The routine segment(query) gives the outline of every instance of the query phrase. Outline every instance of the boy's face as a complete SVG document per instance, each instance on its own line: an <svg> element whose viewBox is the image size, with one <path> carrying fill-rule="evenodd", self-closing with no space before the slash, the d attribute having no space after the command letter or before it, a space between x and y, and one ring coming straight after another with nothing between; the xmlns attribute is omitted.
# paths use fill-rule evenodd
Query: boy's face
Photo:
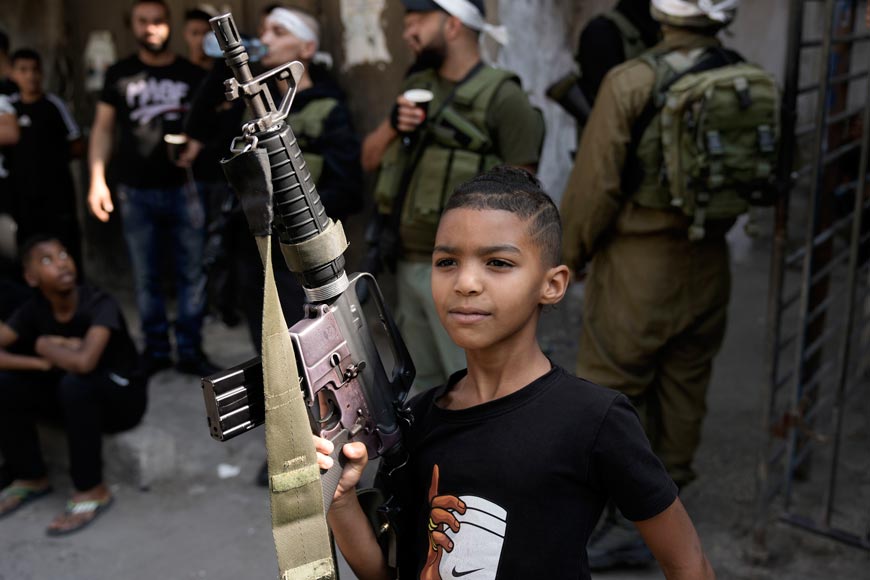
<svg viewBox="0 0 870 580"><path fill-rule="evenodd" d="M448 211L442 216L436 236L431 283L434 302L441 321L453 341L465 350L478 350L506 344L518 337L534 338L540 305L557 303L564 295L569 280L566 266L548 267L543 261L541 249L531 237L528 222L507 211L460 208Z"/></svg>
<svg viewBox="0 0 870 580"><path fill-rule="evenodd" d="M189 57L196 59L200 58L204 54L203 43L203 38L211 30L208 22L197 19L187 20L184 26L184 38L188 47Z"/></svg>
<svg viewBox="0 0 870 580"><path fill-rule="evenodd" d="M74 260L69 255L65 247L57 241L49 240L35 245L31 250L24 269L25 278L30 286L44 291L61 293L74 289L76 282L76 268Z"/></svg>
<svg viewBox="0 0 870 580"><path fill-rule="evenodd" d="M42 86L42 71L37 61L25 58L20 58L15 60L10 73L10 77L24 94L37 94L41 92Z"/></svg>

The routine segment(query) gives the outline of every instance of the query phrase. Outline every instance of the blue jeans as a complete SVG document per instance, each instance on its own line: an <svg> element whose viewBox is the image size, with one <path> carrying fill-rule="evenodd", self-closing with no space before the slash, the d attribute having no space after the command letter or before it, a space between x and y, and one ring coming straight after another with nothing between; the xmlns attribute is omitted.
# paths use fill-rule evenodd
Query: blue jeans
<svg viewBox="0 0 870 580"><path fill-rule="evenodd" d="M141 189L121 185L119 195L124 233L132 263L137 301L145 343L146 352L153 356L168 357L171 351L168 332L169 328L163 282L161 278L162 252L169 252L173 261L174 282L177 298L177 316L175 326L176 349L179 358L197 357L201 346L201 329L205 305L205 278L202 266L205 232L202 200L193 187L153 188Z"/></svg>

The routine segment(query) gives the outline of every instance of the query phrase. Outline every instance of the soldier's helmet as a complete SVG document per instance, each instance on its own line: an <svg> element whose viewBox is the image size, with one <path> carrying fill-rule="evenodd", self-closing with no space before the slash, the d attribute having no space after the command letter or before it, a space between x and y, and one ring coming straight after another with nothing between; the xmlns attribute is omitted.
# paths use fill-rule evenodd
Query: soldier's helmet
<svg viewBox="0 0 870 580"><path fill-rule="evenodd" d="M651 12L654 18L663 24L683 28L690 28L715 31L727 26L735 17L740 0L651 0Z"/></svg>

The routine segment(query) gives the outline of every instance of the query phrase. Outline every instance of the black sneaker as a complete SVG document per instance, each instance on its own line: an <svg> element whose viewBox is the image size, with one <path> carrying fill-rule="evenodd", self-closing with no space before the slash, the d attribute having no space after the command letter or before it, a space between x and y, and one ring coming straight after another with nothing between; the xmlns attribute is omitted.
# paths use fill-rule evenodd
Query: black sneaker
<svg viewBox="0 0 870 580"><path fill-rule="evenodd" d="M193 356L180 356L175 366L176 371L185 374L194 375L200 377L205 377L216 373L220 368L209 360L204 353L198 353Z"/></svg>
<svg viewBox="0 0 870 580"><path fill-rule="evenodd" d="M634 525L617 510L612 514L608 514L606 520L593 535L587 547L587 553L590 571L599 571L620 568L633 568L644 567L655 562L655 558L646 545L642 537Z"/></svg>

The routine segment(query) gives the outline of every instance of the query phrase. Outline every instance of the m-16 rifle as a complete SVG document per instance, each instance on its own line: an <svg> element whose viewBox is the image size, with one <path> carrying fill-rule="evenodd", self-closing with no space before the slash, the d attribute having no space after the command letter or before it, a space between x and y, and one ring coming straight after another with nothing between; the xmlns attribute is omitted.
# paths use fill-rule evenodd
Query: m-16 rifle
<svg viewBox="0 0 870 580"><path fill-rule="evenodd" d="M363 272L347 277L343 253L347 245L340 222L335 223L327 216L290 126L285 122L304 69L300 62L287 63L254 78L248 65L248 56L230 13L211 19L211 25L233 77L225 82L227 99L244 98L253 116L231 147L232 156L222 162L226 175L239 196L252 233L258 239L269 279L268 236L274 231L278 236L285 260L300 282L308 299L303 318L288 330L293 353L282 354L298 368L299 385L309 418L306 431L334 441L338 459L343 441L362 441L370 458L380 457L394 465L402 464L401 424L406 412L405 399L415 375L414 366L374 278ZM268 445L270 429L266 404L276 393L269 391L269 363L267 367L265 395L263 366L258 358L201 380L211 436L223 442L266 422ZM270 474L273 496L284 486L297 485L302 469L292 469L293 458L281 459L287 472L275 475L270 448ZM323 479L324 510L328 510L340 473L339 462ZM387 365L380 355L371 327L372 309L389 345ZM289 89L277 108L266 82L273 78L287 82ZM358 295L365 290L369 297L365 310ZM301 433L296 424L291 431Z"/></svg>

